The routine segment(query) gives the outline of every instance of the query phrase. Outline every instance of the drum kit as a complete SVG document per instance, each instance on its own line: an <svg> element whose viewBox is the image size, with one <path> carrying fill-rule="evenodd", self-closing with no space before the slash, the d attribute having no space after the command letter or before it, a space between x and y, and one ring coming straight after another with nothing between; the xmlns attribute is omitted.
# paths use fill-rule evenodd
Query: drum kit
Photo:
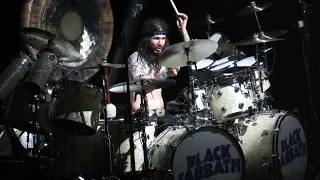
<svg viewBox="0 0 320 180"><path fill-rule="evenodd" d="M28 157L43 158L54 161L50 171L61 174L65 178L118 179L118 173L131 175L137 172L145 179L172 179L176 180L193 179L275 179L280 178L302 180L306 174L308 153L306 136L300 119L294 112L278 111L272 108L267 91L271 86L265 53L272 48L265 48L265 43L283 40L280 36L284 35L287 31L280 31L268 33L262 31L256 13L269 7L271 3L258 5L251 1L250 6L239 11L238 15L254 14L257 20L260 32L239 42L232 43L221 34L215 34L207 39L198 39L174 44L163 50L158 59L160 65L170 68L187 67L189 72L189 86L181 91L176 100L168 102L165 108L154 110L149 108L146 94L156 89L172 86L177 82L172 79L144 79L108 86L108 68L126 68L124 64L112 64L103 59L99 66L80 67L83 69L98 69L103 72L102 79L102 89L87 83L74 81L64 78L54 79L52 75L61 62L67 64L81 58L78 52L68 43L43 30L35 28L24 28L22 32L25 42L39 51L36 63L27 55L22 53L1 76L3 80L0 87L0 100L6 103L6 112L2 118L1 123L13 128L11 133L19 140ZM133 121L118 118L110 107L110 92L124 94L133 92L141 95L141 112L137 115L128 115ZM257 45L256 56L247 57L236 46ZM167 112L173 116L173 121L156 134L160 120L168 118ZM209 16L201 23L209 26L224 20L214 20ZM257 44L263 44L263 48L259 50ZM13 89L15 96L8 96ZM220 44L217 36L224 42ZM8 78L7 74L16 74ZM23 78L23 84L19 83Z"/></svg>

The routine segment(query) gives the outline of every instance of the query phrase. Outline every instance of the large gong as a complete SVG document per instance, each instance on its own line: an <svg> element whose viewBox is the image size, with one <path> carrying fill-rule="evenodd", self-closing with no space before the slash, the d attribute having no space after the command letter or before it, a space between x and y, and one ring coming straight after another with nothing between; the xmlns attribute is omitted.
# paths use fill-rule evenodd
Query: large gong
<svg viewBox="0 0 320 180"><path fill-rule="evenodd" d="M106 58L109 52L113 38L113 12L109 0L26 0L23 5L21 21L21 28L36 28L47 31L68 42L73 45L82 57L76 61L72 61L60 62L58 67L55 72L54 75L57 80L65 76L65 78L71 81L76 81L83 82L87 81L99 71L99 69L81 69L81 67L94 66L98 66L103 58ZM26 44L27 48L34 57L39 53L36 49Z"/></svg>

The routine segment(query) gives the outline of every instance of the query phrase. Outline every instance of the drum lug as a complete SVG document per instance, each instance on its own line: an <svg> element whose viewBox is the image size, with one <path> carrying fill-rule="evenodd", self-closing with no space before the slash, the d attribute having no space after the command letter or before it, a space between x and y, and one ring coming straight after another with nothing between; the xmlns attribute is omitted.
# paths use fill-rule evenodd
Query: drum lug
<svg viewBox="0 0 320 180"><path fill-rule="evenodd" d="M279 130L281 129L277 128L274 130L269 131L271 130L264 130L262 134L262 136L265 136L271 134L277 134L281 131Z"/></svg>
<svg viewBox="0 0 320 180"><path fill-rule="evenodd" d="M238 109L242 109L244 107L244 103L239 103L238 107L240 108Z"/></svg>
<svg viewBox="0 0 320 180"><path fill-rule="evenodd" d="M264 162L262 165L262 166L265 170L267 172L271 171L270 170L270 163L268 162Z"/></svg>
<svg viewBox="0 0 320 180"><path fill-rule="evenodd" d="M221 90L218 90L217 93L220 97L222 94L223 94Z"/></svg>
<svg viewBox="0 0 320 180"><path fill-rule="evenodd" d="M239 85L238 87L237 85L234 89L235 93L237 93L240 89Z"/></svg>
<svg viewBox="0 0 320 180"><path fill-rule="evenodd" d="M221 110L222 111L224 112L228 109L226 107L222 107Z"/></svg>

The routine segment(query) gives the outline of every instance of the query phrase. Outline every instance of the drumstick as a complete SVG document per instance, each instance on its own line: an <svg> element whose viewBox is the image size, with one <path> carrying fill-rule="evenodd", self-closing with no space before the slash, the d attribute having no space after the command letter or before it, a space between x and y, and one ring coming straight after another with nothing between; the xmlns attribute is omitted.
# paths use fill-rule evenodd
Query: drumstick
<svg viewBox="0 0 320 180"><path fill-rule="evenodd" d="M180 13L179 12L176 7L173 1L174 0L170 0L170 1L172 5L174 10L175 10L176 14ZM179 20L182 24L182 20L179 16Z"/></svg>

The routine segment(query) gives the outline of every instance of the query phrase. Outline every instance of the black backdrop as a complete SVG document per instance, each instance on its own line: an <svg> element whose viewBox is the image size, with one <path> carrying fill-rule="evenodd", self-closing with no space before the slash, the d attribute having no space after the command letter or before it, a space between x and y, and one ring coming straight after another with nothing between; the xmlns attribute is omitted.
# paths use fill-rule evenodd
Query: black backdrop
<svg viewBox="0 0 320 180"><path fill-rule="evenodd" d="M274 107L279 109L288 110L298 109L303 120L308 122L310 128L306 131L312 131L316 129L316 124L312 120L311 109L308 97L308 88L310 88L311 98L313 101L316 114L320 116L320 95L316 92L320 91L318 87L320 64L318 60L320 55L318 46L320 29L319 22L317 18L320 14L320 10L309 8L310 32L310 41L311 55L308 61L310 65L310 75L308 78L305 63L303 57L302 44L303 30L295 26L298 20L302 20L302 14L301 7L297 0L274 0L272 6L258 13L261 26L264 31L288 30L285 41L279 41L266 44L275 48L277 53L275 65L272 76L270 77L271 87L269 91L274 100ZM195 39L206 38L206 26L199 26L195 24L196 20L205 18L206 14L210 14L212 18L224 18L224 22L211 26L212 33L217 32L221 32L234 42L245 38L258 30L254 15L241 16L241 17L235 15L236 11L248 5L250 1L246 0L225 0L221 1L213 0L176 0L175 3L179 11L186 13L189 17L188 30L191 37ZM158 16L162 17L167 21L171 28L169 37L172 44L179 42L182 40L176 28L175 21L175 13L169 1L154 1L148 0L148 4L146 4L138 17L134 18L132 16L131 6L138 2L141 3L144 1L115 0L111 0L114 16L114 40L107 59L114 63L124 63L129 53L133 51L139 37L135 34L139 31L140 24L142 20L152 16ZM2 24L2 50L0 62L1 72L17 53L19 53L21 46L19 35L19 28L21 1L8 1L1 12ZM177 82L175 86L167 88L163 90L163 95L166 102L175 98L182 89L188 85L187 70L183 67L176 78ZM125 81L126 77L123 70L113 70L110 79L110 85ZM126 103L125 98L118 98L124 95L112 94L111 101L116 104L122 104ZM240 48L248 55L254 55L254 48L250 46L245 46ZM100 86L99 72L89 83ZM307 3L318 6L317 0L308 0ZM272 63L272 51L267 63L270 67ZM123 35L125 24L127 24L125 34ZM311 82L308 87L307 77ZM315 139L319 136L312 133ZM123 46L123 40L125 40L125 46ZM255 1L258 3L262 1Z"/></svg>

